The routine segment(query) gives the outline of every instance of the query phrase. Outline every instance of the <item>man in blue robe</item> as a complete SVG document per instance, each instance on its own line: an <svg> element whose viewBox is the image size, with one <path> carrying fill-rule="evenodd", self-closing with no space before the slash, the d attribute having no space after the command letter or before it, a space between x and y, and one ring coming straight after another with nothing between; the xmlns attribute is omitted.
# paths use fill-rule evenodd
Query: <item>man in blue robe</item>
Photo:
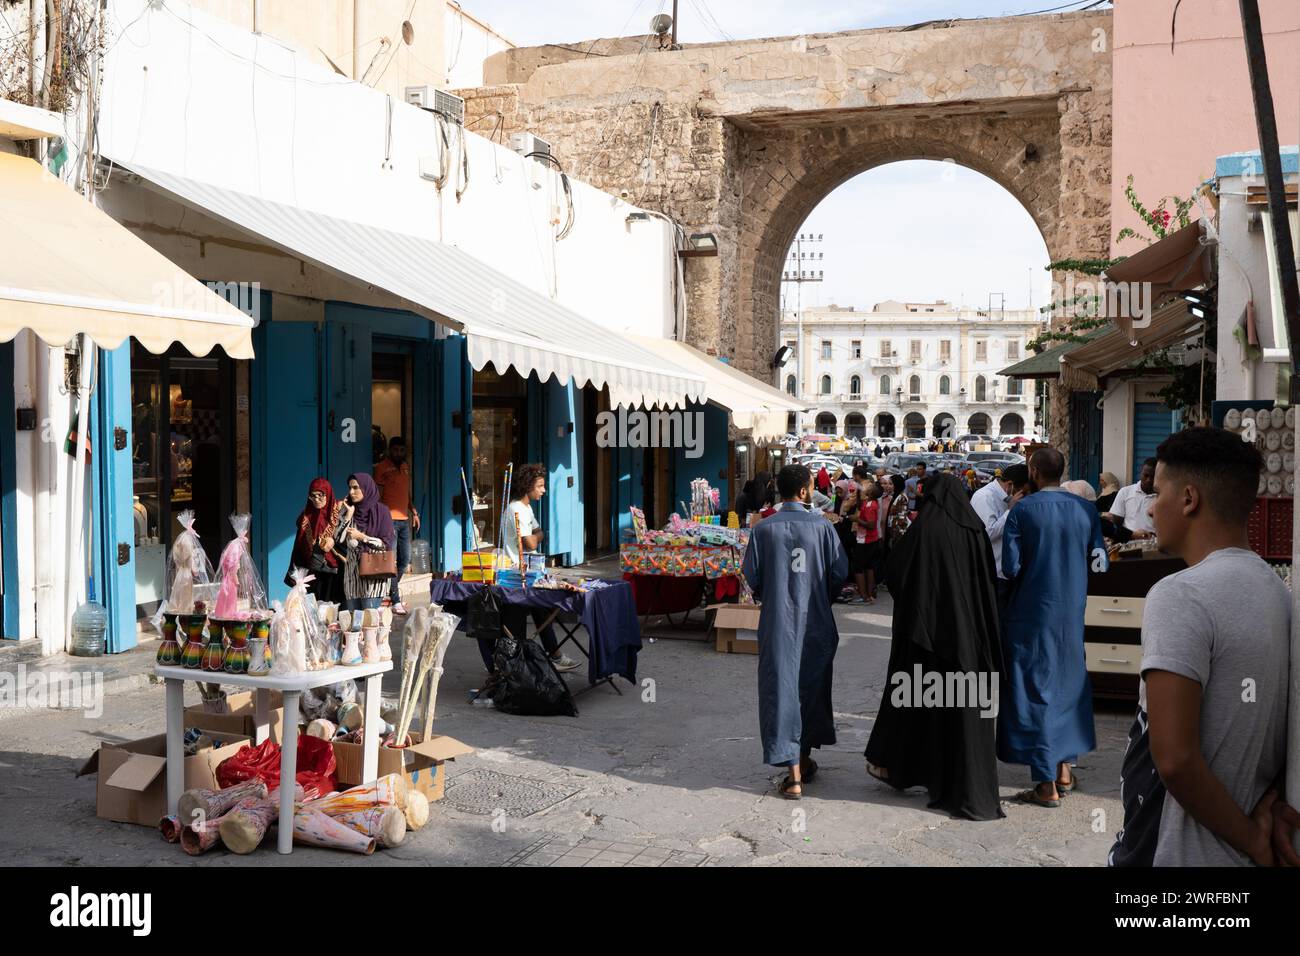
<svg viewBox="0 0 1300 956"><path fill-rule="evenodd" d="M759 523L752 531L743 564L743 575L760 603L758 681L760 730L766 764L791 768L779 787L782 797L799 799L803 783L811 782L818 767L810 757L811 749L836 743L831 694L833 660L838 646L838 634L832 611L832 595L837 594L848 574L848 561L833 524L818 512L810 511L813 478L808 468L790 464L777 473L777 489L782 500L777 512Z"/></svg>
<svg viewBox="0 0 1300 956"><path fill-rule="evenodd" d="M1004 527L1002 573L1014 583L1001 623L1005 668L997 730L997 751L1000 761L1029 765L1034 787L1017 795L1021 801L1047 807L1060 807L1060 794L1074 789L1076 782L1070 766L1080 754L1096 748L1090 684L1085 661L1084 620L1089 569L1106 570L1105 547L1096 507L1059 487L1065 464L1061 452L1047 447L1034 453L1029 462L1030 480L1037 491L1011 508Z"/></svg>

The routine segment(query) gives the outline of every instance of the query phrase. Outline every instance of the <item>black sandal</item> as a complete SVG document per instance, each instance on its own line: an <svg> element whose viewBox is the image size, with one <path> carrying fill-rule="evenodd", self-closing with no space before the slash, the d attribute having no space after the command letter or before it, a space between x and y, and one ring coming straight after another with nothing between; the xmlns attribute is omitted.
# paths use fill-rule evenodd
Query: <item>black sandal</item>
<svg viewBox="0 0 1300 956"><path fill-rule="evenodd" d="M801 795L802 781L795 781L790 774L786 774L783 778L778 786L778 794L785 799L790 800L801 800ZM800 787L799 793L794 791L793 787Z"/></svg>
<svg viewBox="0 0 1300 956"><path fill-rule="evenodd" d="M804 770L801 762L801 784L807 784L812 782L820 766L810 758L807 761L807 767L810 769Z"/></svg>
<svg viewBox="0 0 1300 956"><path fill-rule="evenodd" d="M887 784L892 784L887 774L889 769L877 767L868 761L867 764L867 772L871 777ZM885 773L878 772L883 770Z"/></svg>

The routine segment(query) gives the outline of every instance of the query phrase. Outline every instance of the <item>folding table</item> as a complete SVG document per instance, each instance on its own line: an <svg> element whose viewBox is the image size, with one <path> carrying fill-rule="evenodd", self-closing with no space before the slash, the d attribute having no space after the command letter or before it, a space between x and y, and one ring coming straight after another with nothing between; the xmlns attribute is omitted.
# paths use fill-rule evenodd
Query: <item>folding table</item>
<svg viewBox="0 0 1300 956"><path fill-rule="evenodd" d="M364 682L363 780L370 781L377 777L382 675L394 668L391 660L353 666L339 665L294 676L257 676L174 666L155 665L155 674L166 682L166 733L167 813L175 816L184 786L184 716L183 687L185 681L212 683L255 689L255 745L264 742L269 737L270 691L277 690L282 693L284 714L281 750L280 824L278 828L278 851L282 854L291 854L293 837L294 783L296 776L299 701L302 691L335 684L351 679Z"/></svg>

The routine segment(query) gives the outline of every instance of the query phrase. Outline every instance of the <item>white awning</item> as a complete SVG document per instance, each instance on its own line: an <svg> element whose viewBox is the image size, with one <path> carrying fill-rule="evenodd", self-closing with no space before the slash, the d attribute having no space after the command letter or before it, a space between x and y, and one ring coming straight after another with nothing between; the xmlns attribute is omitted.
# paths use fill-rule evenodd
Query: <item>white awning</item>
<svg viewBox="0 0 1300 956"><path fill-rule="evenodd" d="M194 355L203 356L218 344L233 358L252 359L252 318L224 300L32 160L0 152L0 341L9 341L22 329L30 329L49 345L62 346L79 334L87 334L100 348L115 349L132 336L153 353L161 353L178 341Z"/></svg>
<svg viewBox="0 0 1300 956"><path fill-rule="evenodd" d="M467 334L469 363L477 370L491 364L501 373L512 367L523 377L535 372L540 378L610 387L611 394L638 404L679 406L704 395L704 381L618 334L583 317L455 247L440 242L367 225L238 192L128 162L123 165L167 195L349 281L380 288L403 300L410 310Z"/></svg>
<svg viewBox="0 0 1300 956"><path fill-rule="evenodd" d="M807 411L809 407L792 396L680 341L635 336L636 342L687 370L703 377L705 381L705 399L730 411L733 422L738 429L751 431L756 440L787 434L787 417L789 413Z"/></svg>

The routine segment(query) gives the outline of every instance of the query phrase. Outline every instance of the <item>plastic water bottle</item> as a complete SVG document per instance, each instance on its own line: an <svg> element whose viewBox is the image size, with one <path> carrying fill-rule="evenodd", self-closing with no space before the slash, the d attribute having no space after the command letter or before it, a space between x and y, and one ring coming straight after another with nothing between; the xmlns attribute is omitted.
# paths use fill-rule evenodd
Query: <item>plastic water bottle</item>
<svg viewBox="0 0 1300 956"><path fill-rule="evenodd" d="M105 636L108 620L106 609L96 601L92 586L88 601L77 608L72 618L71 625L72 640L70 653L74 656L92 657L104 655L105 646Z"/></svg>

